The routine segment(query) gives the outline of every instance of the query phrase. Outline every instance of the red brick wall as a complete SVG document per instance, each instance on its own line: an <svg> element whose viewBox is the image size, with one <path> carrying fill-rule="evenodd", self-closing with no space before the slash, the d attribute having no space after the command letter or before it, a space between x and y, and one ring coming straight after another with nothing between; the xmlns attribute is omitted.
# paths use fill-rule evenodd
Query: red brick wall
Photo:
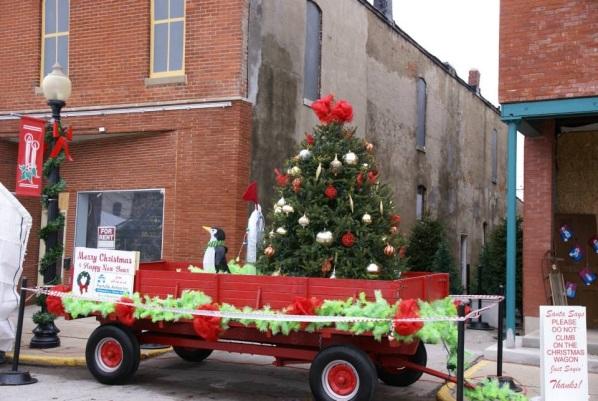
<svg viewBox="0 0 598 401"><path fill-rule="evenodd" d="M542 267L551 264L547 254L552 248L552 244L554 201L554 180L555 130L554 121L549 121L542 128L542 136L535 138L525 137L524 183L525 191L523 229L524 242L523 247L523 293L525 294L523 302L524 316L538 316L538 306L547 302L547 296L544 289Z"/></svg>
<svg viewBox="0 0 598 401"><path fill-rule="evenodd" d="M163 257L172 260L201 260L208 240L207 233L201 229L201 225L218 225L226 231L230 258L234 258L244 234L247 220L247 207L241 196L248 182L252 109L249 103L237 101L230 107L136 114L70 118L63 123L75 127L75 137L97 133L97 126L107 127L106 138L70 144L75 161L63 164L61 175L67 182L67 191L70 195L67 220L66 256L71 255L74 243L77 191L90 191L159 188L165 188L163 244ZM0 179L7 182L10 190L14 190L14 180L16 165L16 145L0 140L0 152L3 156L0 166ZM38 255L39 199L30 199L24 204L34 216L34 227L30 241L30 255ZM17 131L17 121L0 122L0 132ZM110 137L110 134L134 133L132 136Z"/></svg>
<svg viewBox="0 0 598 401"><path fill-rule="evenodd" d="M166 85L146 87L143 80L149 76L150 64L150 0L110 0L94 1L72 0L70 11L69 75L73 85L73 94L67 105L73 107L169 100L241 96L246 95L246 37L243 25L247 20L248 0L218 0L186 1L185 72L187 76L187 84ZM0 110L25 110L46 108L43 97L34 94L34 88L40 84L41 0L23 0L4 6L0 15L0 36L3 40L0 55Z"/></svg>
<svg viewBox="0 0 598 401"><path fill-rule="evenodd" d="M598 92L598 56L596 40L598 29L598 2L594 0L500 0L500 64L499 97L501 103L570 97L596 96Z"/></svg>

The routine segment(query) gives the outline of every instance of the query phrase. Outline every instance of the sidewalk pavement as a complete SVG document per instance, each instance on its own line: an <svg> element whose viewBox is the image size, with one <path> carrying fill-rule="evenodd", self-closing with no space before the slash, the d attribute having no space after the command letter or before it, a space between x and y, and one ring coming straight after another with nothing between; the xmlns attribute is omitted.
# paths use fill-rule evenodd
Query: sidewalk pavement
<svg viewBox="0 0 598 401"><path fill-rule="evenodd" d="M94 329L99 326L99 322L93 317L66 321L61 317L56 319L55 324L62 331L58 334L61 342L59 347L47 349L33 349L28 346L33 336L32 330L36 327L31 318L33 314L39 310L39 306L31 305L26 307L24 316L20 355L19 362L25 364L49 366L86 366L85 355L85 351L87 340ZM141 360L161 355L171 351L170 347L168 348L150 350L146 349L141 349ZM7 352L6 357L7 361L12 361L13 352ZM17 315L13 314L10 319L16 325Z"/></svg>

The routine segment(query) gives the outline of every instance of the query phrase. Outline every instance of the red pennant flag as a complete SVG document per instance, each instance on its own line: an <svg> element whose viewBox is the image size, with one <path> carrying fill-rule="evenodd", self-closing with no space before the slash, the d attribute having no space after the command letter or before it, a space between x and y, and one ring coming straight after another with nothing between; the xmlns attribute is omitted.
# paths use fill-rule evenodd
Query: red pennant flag
<svg viewBox="0 0 598 401"><path fill-rule="evenodd" d="M257 183L258 182L254 181L250 183L242 197L243 200L247 201L251 201L257 204L258 202L258 194Z"/></svg>

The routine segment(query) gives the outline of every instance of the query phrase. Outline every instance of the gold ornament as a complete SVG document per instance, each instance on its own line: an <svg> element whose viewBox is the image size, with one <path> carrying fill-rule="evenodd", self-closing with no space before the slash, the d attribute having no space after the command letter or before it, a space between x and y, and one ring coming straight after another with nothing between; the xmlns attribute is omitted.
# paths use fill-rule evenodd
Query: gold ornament
<svg viewBox="0 0 598 401"><path fill-rule="evenodd" d="M315 179L316 177L316 182L317 182L319 178L322 171L322 166L320 162L317 168L316 173Z"/></svg>
<svg viewBox="0 0 598 401"><path fill-rule="evenodd" d="M342 163L338 160L336 153L334 159L330 164L330 168L332 172L336 175L337 174L341 171L342 167Z"/></svg>
<svg viewBox="0 0 598 401"><path fill-rule="evenodd" d="M368 274L374 275L378 275L380 271L380 269L378 265L374 263L372 263L368 265L366 269Z"/></svg>
<svg viewBox="0 0 598 401"><path fill-rule="evenodd" d="M354 211L354 204L352 199L351 194L347 195L349 196L349 203L352 214Z"/></svg>
<svg viewBox="0 0 598 401"><path fill-rule="evenodd" d="M362 217L362 222L367 225L371 224L372 220L372 216L367 213L365 213Z"/></svg>
<svg viewBox="0 0 598 401"><path fill-rule="evenodd" d="M309 225L310 221L308 217L304 214L303 216L298 219L298 223L304 228Z"/></svg>
<svg viewBox="0 0 598 401"><path fill-rule="evenodd" d="M391 245L389 244L388 243L384 249L384 254L389 257L393 256L394 255L396 251L394 247Z"/></svg>
<svg viewBox="0 0 598 401"><path fill-rule="evenodd" d="M322 231L318 233L316 237L316 241L321 244L326 246L330 245L333 241L333 236L331 232L329 231Z"/></svg>
<svg viewBox="0 0 598 401"><path fill-rule="evenodd" d="M287 234L287 230L286 229L282 227L278 227L276 231L277 234L281 235L285 235Z"/></svg>
<svg viewBox="0 0 598 401"><path fill-rule="evenodd" d="M365 146L365 148L368 153L372 153L374 149L374 145L373 144L366 141Z"/></svg>
<svg viewBox="0 0 598 401"><path fill-rule="evenodd" d="M286 203L285 199L283 198L285 197L281 197L277 202L276 205L281 207L285 205Z"/></svg>
<svg viewBox="0 0 598 401"><path fill-rule="evenodd" d="M358 161L358 156L354 153L350 151L342 157L347 165L356 165Z"/></svg>
<svg viewBox="0 0 598 401"><path fill-rule="evenodd" d="M300 175L301 173L301 169L297 166L295 166L288 170L288 172L291 176L295 176L295 177Z"/></svg>
<svg viewBox="0 0 598 401"><path fill-rule="evenodd" d="M264 253L267 257L271 258L270 257L274 256L275 252L274 248L270 245L264 249Z"/></svg>

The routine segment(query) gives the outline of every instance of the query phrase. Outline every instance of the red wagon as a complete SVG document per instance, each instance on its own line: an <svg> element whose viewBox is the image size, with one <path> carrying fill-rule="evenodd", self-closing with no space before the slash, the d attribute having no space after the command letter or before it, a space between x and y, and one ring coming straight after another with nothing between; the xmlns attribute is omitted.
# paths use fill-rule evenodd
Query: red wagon
<svg viewBox="0 0 598 401"><path fill-rule="evenodd" d="M147 343L171 345L179 356L188 361L200 362L216 350L270 356L275 357L274 364L278 366L295 363L311 363L309 378L311 390L316 400L371 400L379 378L388 385L407 386L417 381L424 372L447 379L446 374L426 368L427 355L424 344L418 341L403 343L384 338L378 342L369 334L357 335L329 328L322 329L312 332L299 331L284 335L273 335L261 332L255 328L232 323L217 341L205 341L194 332L191 320L153 323L149 320L139 319L130 328L120 325L114 316L98 317L101 323L88 340L86 352L87 366L98 381L108 384L122 383L132 376L138 368L140 358L139 345ZM448 296L448 275L412 272L404 273L401 279L392 281L209 274L187 273L188 263L156 262L141 264L135 280L135 291L152 296L178 296L185 290L201 290L216 302L258 308L268 305L275 309L285 308L297 297L314 297L331 300L344 300L364 292L369 299L374 299L374 291L380 290L384 298L394 304L398 299L417 298L428 302Z"/></svg>

